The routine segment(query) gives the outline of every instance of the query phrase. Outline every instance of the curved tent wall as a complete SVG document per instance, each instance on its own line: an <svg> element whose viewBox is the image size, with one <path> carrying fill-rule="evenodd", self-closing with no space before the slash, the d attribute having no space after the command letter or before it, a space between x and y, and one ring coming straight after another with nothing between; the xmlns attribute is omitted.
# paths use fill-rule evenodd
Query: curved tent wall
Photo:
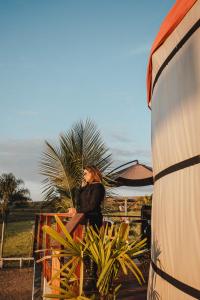
<svg viewBox="0 0 200 300"><path fill-rule="evenodd" d="M148 288L148 299L174 299L179 300L200 299L200 177L200 70L200 1L196 1L178 25L157 50L152 54L152 75L151 98L152 120L152 144L154 183L152 218L152 264L150 270Z"/></svg>

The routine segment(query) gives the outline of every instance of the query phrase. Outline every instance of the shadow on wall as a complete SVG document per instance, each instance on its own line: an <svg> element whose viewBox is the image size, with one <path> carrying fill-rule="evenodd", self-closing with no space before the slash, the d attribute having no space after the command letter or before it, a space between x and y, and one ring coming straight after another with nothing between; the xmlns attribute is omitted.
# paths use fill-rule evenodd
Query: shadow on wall
<svg viewBox="0 0 200 300"><path fill-rule="evenodd" d="M152 267L151 266L150 276L149 274L148 292L148 299L151 300L160 300L161 298L159 294L156 290L155 288L156 284L157 275L155 271L154 271ZM161 251L157 240L154 240L152 246L152 260L156 266L158 266L162 271L163 269L163 267L159 258Z"/></svg>

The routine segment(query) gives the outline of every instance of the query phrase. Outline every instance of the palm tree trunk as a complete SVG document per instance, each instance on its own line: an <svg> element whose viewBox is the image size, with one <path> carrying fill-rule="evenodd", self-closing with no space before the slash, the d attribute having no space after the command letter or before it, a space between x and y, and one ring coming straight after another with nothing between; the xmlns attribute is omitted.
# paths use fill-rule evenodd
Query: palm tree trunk
<svg viewBox="0 0 200 300"><path fill-rule="evenodd" d="M1 234L1 241L0 254L0 258L4 257L3 256L3 247L4 241L5 227L5 221L3 217L2 227Z"/></svg>

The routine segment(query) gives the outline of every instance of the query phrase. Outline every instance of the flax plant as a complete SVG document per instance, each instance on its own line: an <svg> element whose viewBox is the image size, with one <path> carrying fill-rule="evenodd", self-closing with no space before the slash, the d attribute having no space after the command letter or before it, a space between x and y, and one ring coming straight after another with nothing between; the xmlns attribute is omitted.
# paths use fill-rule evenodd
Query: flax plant
<svg viewBox="0 0 200 300"><path fill-rule="evenodd" d="M145 240L129 240L129 225L124 223L119 226L113 225L111 227L107 226L103 227L99 230L92 227L87 227L84 238L83 240L74 240L68 232L59 217L55 216L56 221L62 230L60 234L46 224L42 229L52 238L61 245L63 249L56 249L52 250L51 257L56 257L64 259L64 263L49 283L52 289L56 289L59 291L59 295L44 295L48 298L79 300L98 299L111 300L115 300L121 285L116 282L119 278L120 271L125 275L132 272L133 278L134 276L141 285L144 280L143 276L133 259L145 251ZM97 265L97 287L98 293L90 298L86 297L83 290L84 272L84 257L89 255ZM55 278L60 278L60 287L54 287L52 284ZM80 278L77 278L76 273L76 269L79 264L80 268ZM49 258L44 256L42 260Z"/></svg>
<svg viewBox="0 0 200 300"><path fill-rule="evenodd" d="M122 284L117 285L116 279L119 279L119 274L121 270L125 276L130 272L136 278L140 285L144 282L144 278L140 270L135 263L133 259L144 252L144 248L146 240L139 241L135 240L133 241L129 241L129 232L130 228L128 224L123 223L119 226L113 225L110 227L107 226L103 227L98 231L91 227L87 229L84 241L82 243L85 247L85 251L97 265L98 269L98 275L97 286L101 299L115 299L118 291Z"/></svg>

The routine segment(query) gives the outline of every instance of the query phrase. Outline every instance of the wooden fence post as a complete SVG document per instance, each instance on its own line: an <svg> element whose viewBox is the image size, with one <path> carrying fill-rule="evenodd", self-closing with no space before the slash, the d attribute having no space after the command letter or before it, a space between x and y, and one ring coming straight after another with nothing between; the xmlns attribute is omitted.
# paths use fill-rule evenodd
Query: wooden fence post
<svg viewBox="0 0 200 300"><path fill-rule="evenodd" d="M35 224L34 244L33 248L34 266L33 285L33 287L32 300L41 300L43 291L42 288L42 265L41 263L37 263L36 260L41 256L37 254L39 253L35 253L35 250L41 249L42 247L43 236L42 231L42 227L44 224L44 216L42 215L36 215Z"/></svg>

